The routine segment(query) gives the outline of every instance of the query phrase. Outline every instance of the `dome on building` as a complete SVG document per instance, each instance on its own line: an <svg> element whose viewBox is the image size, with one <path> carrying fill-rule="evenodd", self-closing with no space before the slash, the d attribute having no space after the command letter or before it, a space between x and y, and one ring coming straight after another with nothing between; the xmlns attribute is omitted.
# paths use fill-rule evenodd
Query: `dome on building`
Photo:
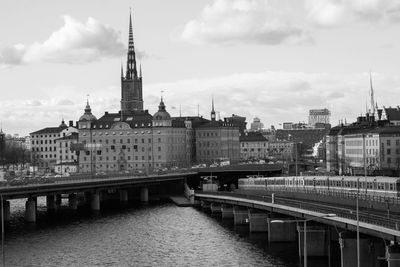
<svg viewBox="0 0 400 267"><path fill-rule="evenodd" d="M153 120L171 120L171 116L170 115L166 110L166 108L162 98L161 97L161 101L159 105L159 109L153 116Z"/></svg>
<svg viewBox="0 0 400 267"><path fill-rule="evenodd" d="M79 118L79 121L88 121L97 120L97 118L91 113L91 109L88 101L87 100L87 104L84 111L86 112Z"/></svg>

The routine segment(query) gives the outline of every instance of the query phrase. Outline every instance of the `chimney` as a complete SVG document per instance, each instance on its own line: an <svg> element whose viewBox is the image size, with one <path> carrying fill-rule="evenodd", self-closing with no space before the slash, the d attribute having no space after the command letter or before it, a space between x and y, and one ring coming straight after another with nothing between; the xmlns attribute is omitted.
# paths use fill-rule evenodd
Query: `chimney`
<svg viewBox="0 0 400 267"><path fill-rule="evenodd" d="M73 127L73 121L71 119L69 122L69 127Z"/></svg>

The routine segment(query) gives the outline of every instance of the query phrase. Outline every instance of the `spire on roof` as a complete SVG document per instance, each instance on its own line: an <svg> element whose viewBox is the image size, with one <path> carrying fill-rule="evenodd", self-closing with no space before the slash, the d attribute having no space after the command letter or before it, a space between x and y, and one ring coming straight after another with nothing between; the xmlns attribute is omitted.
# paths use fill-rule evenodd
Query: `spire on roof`
<svg viewBox="0 0 400 267"><path fill-rule="evenodd" d="M130 11L129 30L129 42L128 47L127 64L126 75L126 79L132 79L137 78L136 60L135 55L134 45L133 32L132 21L131 17L131 13Z"/></svg>
<svg viewBox="0 0 400 267"><path fill-rule="evenodd" d="M216 120L216 114L214 108L214 100L212 96L212 107L211 116L211 120L214 121Z"/></svg>
<svg viewBox="0 0 400 267"><path fill-rule="evenodd" d="M372 83L372 79L371 70L370 73L370 99L371 111L371 115L374 115L375 114L374 97L374 93Z"/></svg>

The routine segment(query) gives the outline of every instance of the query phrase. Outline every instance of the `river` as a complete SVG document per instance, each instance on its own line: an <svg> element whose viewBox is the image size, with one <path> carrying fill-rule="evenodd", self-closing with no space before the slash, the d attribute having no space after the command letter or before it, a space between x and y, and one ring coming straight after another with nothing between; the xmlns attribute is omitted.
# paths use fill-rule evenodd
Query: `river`
<svg viewBox="0 0 400 267"><path fill-rule="evenodd" d="M160 202L147 205L134 205L123 207L116 205L103 205L101 214L94 214L86 210L75 212L68 210L64 199L62 210L55 215L51 216L46 213L45 198L38 198L38 215L36 224L25 223L23 219L24 207L24 200L13 200L11 203L12 219L6 226L5 251L6 266L286 266L300 266L295 243L280 243L268 244L265 233L249 234L247 230L242 227L235 227L229 222L224 222L201 211L193 208L182 208L170 203ZM327 266L324 261L310 261L309 266Z"/></svg>

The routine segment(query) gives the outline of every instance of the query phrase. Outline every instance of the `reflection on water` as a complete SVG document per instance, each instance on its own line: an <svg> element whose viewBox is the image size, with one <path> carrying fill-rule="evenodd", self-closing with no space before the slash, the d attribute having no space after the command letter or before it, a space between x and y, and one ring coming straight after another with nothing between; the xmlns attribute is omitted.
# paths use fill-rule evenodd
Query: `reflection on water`
<svg viewBox="0 0 400 267"><path fill-rule="evenodd" d="M265 233L249 234L247 228L233 226L231 222L218 219L192 208L180 208L168 203L159 203L143 206L134 205L121 208L117 205L103 206L101 214L93 215L86 210L75 212L69 211L63 202L64 209L56 214L51 216L45 212L45 198L38 198L38 222L34 224L28 224L23 222L24 200L15 200L11 202L12 218L6 229L5 249L7 266L193 266L299 266L296 243L280 243L268 244Z"/></svg>

